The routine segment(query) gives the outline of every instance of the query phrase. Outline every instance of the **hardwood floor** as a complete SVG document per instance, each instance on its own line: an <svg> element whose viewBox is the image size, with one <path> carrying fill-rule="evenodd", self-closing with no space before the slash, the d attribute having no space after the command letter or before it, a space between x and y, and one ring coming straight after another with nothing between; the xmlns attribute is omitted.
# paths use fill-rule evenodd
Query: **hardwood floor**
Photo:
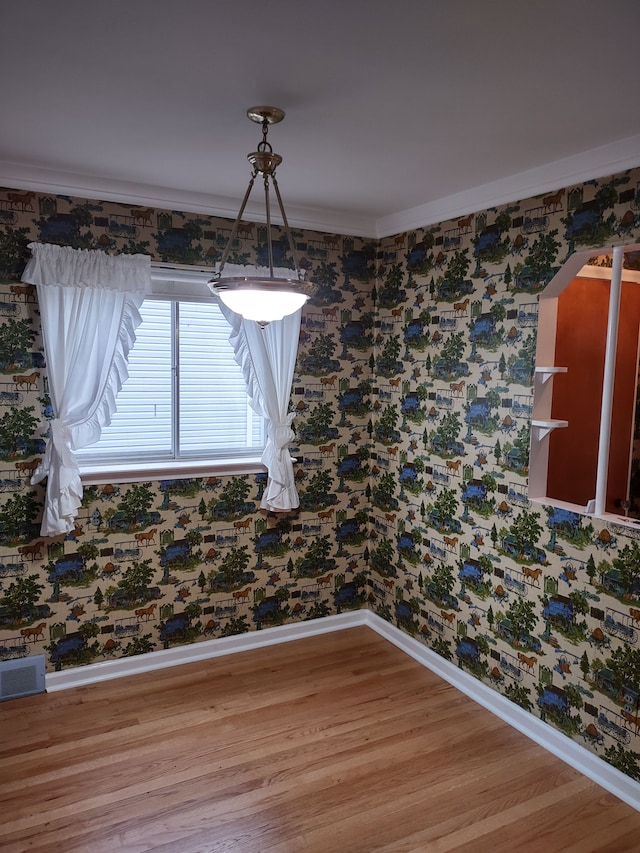
<svg viewBox="0 0 640 853"><path fill-rule="evenodd" d="M219 853L402 851L572 852L640 850L640 814L475 704L365 626L272 647L99 684L0 704L0 849L5 853L56 851L90 853L160 851L167 853Z"/></svg>

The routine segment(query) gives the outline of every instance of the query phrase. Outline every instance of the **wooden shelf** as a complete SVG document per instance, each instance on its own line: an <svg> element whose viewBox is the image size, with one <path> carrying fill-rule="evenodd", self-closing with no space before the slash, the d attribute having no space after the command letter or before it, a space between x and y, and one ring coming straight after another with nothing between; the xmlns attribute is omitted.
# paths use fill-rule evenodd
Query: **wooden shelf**
<svg viewBox="0 0 640 853"><path fill-rule="evenodd" d="M546 437L552 430L559 428L564 428L568 426L568 421L564 420L550 419L533 419L531 423L533 427L537 429L536 437L539 442Z"/></svg>

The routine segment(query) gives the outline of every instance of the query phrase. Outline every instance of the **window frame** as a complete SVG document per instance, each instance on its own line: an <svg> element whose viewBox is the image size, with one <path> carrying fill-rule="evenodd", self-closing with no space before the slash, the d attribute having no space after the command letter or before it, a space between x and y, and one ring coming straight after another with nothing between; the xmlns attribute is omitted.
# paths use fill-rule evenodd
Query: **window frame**
<svg viewBox="0 0 640 853"><path fill-rule="evenodd" d="M638 528L640 519L625 516L622 510L614 512L606 509L606 494L609 471L609 452L612 439L613 391L619 319L619 294L615 303L610 297L607 325L607 335L600 416L600 433L598 443L597 471L594 496L585 506L548 495L549 458L549 437L555 429L562 429L568 422L551 419L554 375L559 372L566 372L566 368L555 364L556 327L559 297L573 280L580 277L613 281L616 275L616 256L621 254L620 277L633 281L640 287L640 276L638 272L623 270L624 254L640 251L640 243L625 243L577 251L570 256L544 290L540 293L533 395L528 486L528 499L534 503L566 510L592 518ZM613 268L588 265L588 261L595 256L614 256ZM620 293L620 282L616 289Z"/></svg>
<svg viewBox="0 0 640 853"><path fill-rule="evenodd" d="M152 460L130 463L123 461L102 464L91 460L83 461L78 458L81 480L84 485L96 485L152 481L168 478L203 477L262 473L267 470L261 461L264 445L243 453L188 459ZM218 302L218 298L206 286L213 273L212 269L186 265L173 265L151 262L152 291L147 298L183 302Z"/></svg>

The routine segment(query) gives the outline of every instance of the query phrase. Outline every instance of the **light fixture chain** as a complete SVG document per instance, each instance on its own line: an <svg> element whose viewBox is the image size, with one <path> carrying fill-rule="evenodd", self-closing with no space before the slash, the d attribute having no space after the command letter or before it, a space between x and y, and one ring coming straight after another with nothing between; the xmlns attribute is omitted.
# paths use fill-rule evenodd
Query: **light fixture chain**
<svg viewBox="0 0 640 853"><path fill-rule="evenodd" d="M269 187L269 176L267 172L264 172L264 179L265 201L266 209L267 241L268 251L268 259L271 278L274 276L273 265L273 252L271 232L271 219L270 210Z"/></svg>
<svg viewBox="0 0 640 853"><path fill-rule="evenodd" d="M223 268L227 261L234 241L236 237L241 220L258 172L255 168L250 179L249 184L244 197L238 214L233 226L231 234L222 255L217 275L221 275Z"/></svg>
<svg viewBox="0 0 640 853"><path fill-rule="evenodd" d="M269 125L268 121L265 119L262 124L262 129L263 137L262 141L258 144L257 148L258 152L264 153L265 152L273 153L273 149L271 145L267 140L267 137Z"/></svg>
<svg viewBox="0 0 640 853"><path fill-rule="evenodd" d="M303 280L305 276L305 271L301 268L292 234L286 215L283 204L275 174L273 174L272 179L278 203L289 245L292 255L295 269L300 280Z"/></svg>

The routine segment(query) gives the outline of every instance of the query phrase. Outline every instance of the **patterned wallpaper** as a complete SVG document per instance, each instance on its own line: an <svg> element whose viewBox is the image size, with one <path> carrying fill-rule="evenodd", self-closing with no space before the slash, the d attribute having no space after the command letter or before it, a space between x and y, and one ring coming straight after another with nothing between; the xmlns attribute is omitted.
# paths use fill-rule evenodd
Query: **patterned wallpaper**
<svg viewBox="0 0 640 853"><path fill-rule="evenodd" d="M320 290L304 311L292 401L296 421L300 510L285 517L265 516L258 508L265 475L180 479L87 488L77 527L68 537L46 540L38 536L43 491L29 484L51 416L35 291L19 283L28 241L37 240L87 248L146 253L166 262L212 266L229 237L231 222L222 219L14 190L0 190L0 660L45 652L51 671L366 607L640 781L640 650L640 550L634 531L528 502L526 487L539 293L572 251L640 240L640 170L636 170L374 242L332 234L296 231L293 238ZM265 250L264 227L248 223L235 247L234 262L259 262ZM275 245L281 262L289 248L281 234Z"/></svg>

